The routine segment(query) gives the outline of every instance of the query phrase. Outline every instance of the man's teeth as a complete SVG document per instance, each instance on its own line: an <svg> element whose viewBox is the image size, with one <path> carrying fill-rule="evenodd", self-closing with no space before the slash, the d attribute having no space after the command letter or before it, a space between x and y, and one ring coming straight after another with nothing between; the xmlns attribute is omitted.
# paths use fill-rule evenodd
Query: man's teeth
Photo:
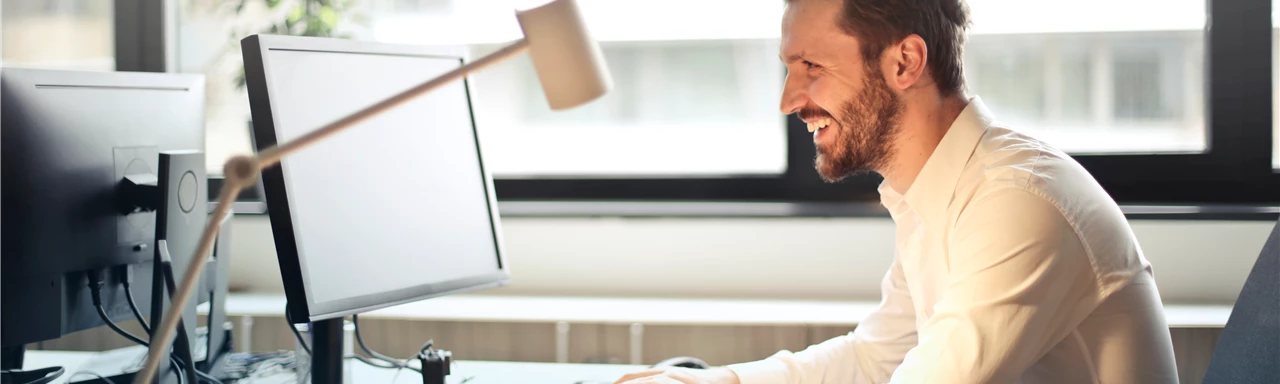
<svg viewBox="0 0 1280 384"><path fill-rule="evenodd" d="M807 127L809 132L814 132L818 130L826 127L831 124L831 120L827 119L807 123Z"/></svg>

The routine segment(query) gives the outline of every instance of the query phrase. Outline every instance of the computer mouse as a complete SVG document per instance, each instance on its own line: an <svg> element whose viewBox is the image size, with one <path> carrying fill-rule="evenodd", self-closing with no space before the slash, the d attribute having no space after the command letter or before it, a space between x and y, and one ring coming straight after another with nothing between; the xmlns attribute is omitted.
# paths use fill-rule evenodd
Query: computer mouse
<svg viewBox="0 0 1280 384"><path fill-rule="evenodd" d="M682 356L680 357L675 357L664 360L654 365L655 368L664 367L677 367L695 369L707 369L711 366L704 361L694 357Z"/></svg>

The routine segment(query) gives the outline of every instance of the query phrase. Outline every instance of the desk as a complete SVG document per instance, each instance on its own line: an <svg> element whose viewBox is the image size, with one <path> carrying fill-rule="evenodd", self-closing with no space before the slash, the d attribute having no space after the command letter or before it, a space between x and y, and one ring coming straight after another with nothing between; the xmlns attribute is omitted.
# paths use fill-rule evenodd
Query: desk
<svg viewBox="0 0 1280 384"><path fill-rule="evenodd" d="M626 365L535 363L515 362L464 361L458 361L449 378L449 383L460 383L468 377L474 377L468 384L544 383L549 384L569 384L581 381L610 383L625 374L646 368L644 366ZM25 357L24 369L61 365L67 370L65 375L53 383L66 383L72 374L78 371L78 367L94 357L94 352L28 351ZM355 362L353 366L353 381L357 383L389 383L422 384L422 377L411 371L402 371L397 379L395 370L381 369ZM241 381L256 384L274 384L295 383L293 375L280 375L252 381Z"/></svg>

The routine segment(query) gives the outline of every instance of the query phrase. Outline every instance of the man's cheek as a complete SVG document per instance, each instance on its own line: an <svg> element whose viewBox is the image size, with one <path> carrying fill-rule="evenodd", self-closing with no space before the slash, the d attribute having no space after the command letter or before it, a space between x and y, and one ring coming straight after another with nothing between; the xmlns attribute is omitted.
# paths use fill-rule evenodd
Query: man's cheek
<svg viewBox="0 0 1280 384"><path fill-rule="evenodd" d="M839 89L823 84L820 82L815 82L815 86L812 88L811 97L816 104L825 111L830 114L838 120L842 117L837 115L840 112L838 106L842 105L848 101L846 94Z"/></svg>
<svg viewBox="0 0 1280 384"><path fill-rule="evenodd" d="M810 88L810 96L814 102L817 105L824 110L830 112L831 108L828 107L833 103L831 91L821 79L818 79L813 82Z"/></svg>

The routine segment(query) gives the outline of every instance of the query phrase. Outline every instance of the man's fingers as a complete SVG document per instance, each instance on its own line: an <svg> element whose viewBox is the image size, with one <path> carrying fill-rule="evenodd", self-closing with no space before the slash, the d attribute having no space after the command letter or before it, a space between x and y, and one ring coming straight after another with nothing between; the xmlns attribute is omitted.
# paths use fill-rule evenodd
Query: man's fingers
<svg viewBox="0 0 1280 384"><path fill-rule="evenodd" d="M621 378L614 382L614 384L621 384L638 379L656 376L665 372L670 368L663 367L665 368L656 368L638 372L625 375Z"/></svg>

